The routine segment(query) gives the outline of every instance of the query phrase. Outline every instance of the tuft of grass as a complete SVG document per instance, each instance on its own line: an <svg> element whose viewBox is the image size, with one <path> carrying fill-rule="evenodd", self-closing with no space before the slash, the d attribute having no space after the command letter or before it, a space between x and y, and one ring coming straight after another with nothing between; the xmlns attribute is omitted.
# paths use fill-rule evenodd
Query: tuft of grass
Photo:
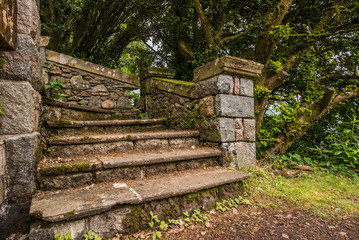
<svg viewBox="0 0 359 240"><path fill-rule="evenodd" d="M331 173L316 171L312 173L302 173L299 177L293 178L287 178L273 173L264 169L257 168L251 170L252 176L246 183L246 188L251 196L252 200L262 207L279 207L283 201L295 205L296 208L306 209L319 216L325 218L338 218L348 214L359 218L359 182L358 178L349 178L344 176Z"/></svg>

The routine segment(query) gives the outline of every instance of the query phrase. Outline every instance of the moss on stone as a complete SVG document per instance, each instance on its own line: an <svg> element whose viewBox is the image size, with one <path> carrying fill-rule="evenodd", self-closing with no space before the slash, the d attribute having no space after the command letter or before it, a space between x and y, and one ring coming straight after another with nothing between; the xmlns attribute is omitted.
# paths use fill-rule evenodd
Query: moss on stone
<svg viewBox="0 0 359 240"><path fill-rule="evenodd" d="M63 172L72 172L76 171L87 170L91 165L91 163L89 162L83 162L81 163L76 163L60 165L56 166L44 167L40 169L40 172L43 173Z"/></svg>
<svg viewBox="0 0 359 240"><path fill-rule="evenodd" d="M5 61L4 58L0 58L0 70L4 70L3 69L5 65Z"/></svg>

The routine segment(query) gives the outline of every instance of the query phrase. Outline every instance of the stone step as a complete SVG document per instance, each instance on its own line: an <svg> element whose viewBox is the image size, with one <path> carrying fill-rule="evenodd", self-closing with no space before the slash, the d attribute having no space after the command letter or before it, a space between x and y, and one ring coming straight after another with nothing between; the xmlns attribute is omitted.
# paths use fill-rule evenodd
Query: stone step
<svg viewBox="0 0 359 240"><path fill-rule="evenodd" d="M74 239L78 239L90 229L104 237L112 237L117 233L127 233L131 231L136 231L147 226L149 221L148 215L151 210L162 219L179 216L185 211L190 211L196 208L203 208L207 210L214 207L216 201L222 198L235 197L239 195L241 186L238 182L248 178L249 174L233 170L229 170L217 167L204 170L188 171L158 176L152 178L130 181L125 181L93 185L88 187L52 192L40 192L33 197L31 205L30 214L38 221L31 224L30 239L52 239L54 233L59 232L63 234L71 230Z"/></svg>
<svg viewBox="0 0 359 240"><path fill-rule="evenodd" d="M42 190L46 190L63 189L88 185L96 183L135 179L144 178L160 174L191 169L203 169L209 167L218 165L218 161L221 154L220 150L213 148L203 148L197 148L171 149L159 151L130 153L118 154L103 156L61 159L45 159L38 165L38 179L39 185Z"/></svg>
<svg viewBox="0 0 359 240"><path fill-rule="evenodd" d="M82 121L91 120L103 120L126 119L138 119L140 113L138 109L125 109L116 111L114 110L108 110L79 105L68 103L61 102L47 99L44 99L43 104L43 119L52 120L52 121L69 120L69 121L74 120Z"/></svg>
<svg viewBox="0 0 359 240"><path fill-rule="evenodd" d="M172 148L180 148L189 147L198 145L198 141L199 131L169 131L141 132L137 132L117 134L104 134L88 135L68 136L64 136L49 138L49 144L50 146L46 155L52 157L59 157L80 156L98 154L121 153L130 151L145 150L167 149Z"/></svg>
<svg viewBox="0 0 359 240"><path fill-rule="evenodd" d="M47 131L50 135L55 136L65 136L82 134L101 133L115 133L134 132L152 131L166 128L165 127L165 119L130 119L126 120L106 120L84 121L55 121L47 120L46 123Z"/></svg>

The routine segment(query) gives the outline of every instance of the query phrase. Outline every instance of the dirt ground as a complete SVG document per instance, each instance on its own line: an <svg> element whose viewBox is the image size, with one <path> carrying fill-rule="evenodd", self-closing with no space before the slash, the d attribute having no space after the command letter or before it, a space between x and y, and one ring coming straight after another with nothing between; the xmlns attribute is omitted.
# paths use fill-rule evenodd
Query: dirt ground
<svg viewBox="0 0 359 240"><path fill-rule="evenodd" d="M245 206L242 205L223 213L213 212L209 216L210 219L204 223L192 224L187 227L170 227L166 230L162 230L162 235L161 239L172 240L185 240L196 239L200 240L217 239L225 240L228 239L322 239L331 239L335 240L344 239L359 239L359 219L349 216L336 219L326 220L312 214L307 211L294 208L290 206L286 206L278 208L269 208L265 209L257 207ZM141 233L145 235L147 239L152 239L151 233L147 232L143 232L130 236L122 237L121 239L131 240L140 238Z"/></svg>

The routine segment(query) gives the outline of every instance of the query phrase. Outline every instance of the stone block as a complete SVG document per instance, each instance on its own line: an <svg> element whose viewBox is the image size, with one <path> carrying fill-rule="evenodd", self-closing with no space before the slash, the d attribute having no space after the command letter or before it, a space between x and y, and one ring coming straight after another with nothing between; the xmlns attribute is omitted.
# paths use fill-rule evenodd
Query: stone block
<svg viewBox="0 0 359 240"><path fill-rule="evenodd" d="M35 91L29 83L5 81L0 81L0 100L2 103L4 115L1 116L1 122L0 133L5 135L31 133L37 129L38 121L38 110L39 106L40 98L39 94Z"/></svg>
<svg viewBox="0 0 359 240"><path fill-rule="evenodd" d="M103 85L99 85L95 86L93 89L92 87L91 93L92 91L92 95L96 95L105 96L109 95L108 89Z"/></svg>
<svg viewBox="0 0 359 240"><path fill-rule="evenodd" d="M90 87L90 86L89 82L83 79L81 75L77 76L75 76L71 77L70 81L73 89L79 90L82 89L82 90L89 89ZM107 89L106 90L107 92Z"/></svg>
<svg viewBox="0 0 359 240"><path fill-rule="evenodd" d="M233 94L234 85L234 81L232 76L226 75L219 75L210 78L206 80L202 81L196 83L195 88L196 97L198 98L202 98L206 96L221 94Z"/></svg>
<svg viewBox="0 0 359 240"><path fill-rule="evenodd" d="M240 82L239 78L235 77L234 80L234 95L239 95L240 93Z"/></svg>
<svg viewBox="0 0 359 240"><path fill-rule="evenodd" d="M200 110L201 114L205 117L210 117L214 116L214 98L213 96L209 96L209 97L204 98L200 100Z"/></svg>
<svg viewBox="0 0 359 240"><path fill-rule="evenodd" d="M92 217L89 219L88 228L92 230L97 234L103 238L107 238L115 236L114 235L114 233L123 232L124 230L123 222L126 218L131 212L132 211L128 208L121 208L119 209L110 211L104 214L99 215Z"/></svg>
<svg viewBox="0 0 359 240"><path fill-rule="evenodd" d="M201 122L198 127L200 132L200 137L203 141L204 140L215 142L230 142L235 141L235 133L234 122L232 118L215 118L213 119L207 119Z"/></svg>
<svg viewBox="0 0 359 240"><path fill-rule="evenodd" d="M5 155L5 145L0 143L0 176L3 175L5 175L6 160Z"/></svg>
<svg viewBox="0 0 359 240"><path fill-rule="evenodd" d="M114 109L116 107L116 103L114 101L110 100L104 100L106 101L102 102L101 107L104 109Z"/></svg>
<svg viewBox="0 0 359 240"><path fill-rule="evenodd" d="M29 240L38 240L42 239L47 240L54 239L55 232L56 233L60 233L61 236L65 236L68 232L71 232L72 239L82 239L84 235L88 232L87 225L87 220L81 219L83 220L71 221L49 225L45 227L43 226L39 223L32 223L31 228L29 235Z"/></svg>
<svg viewBox="0 0 359 240"><path fill-rule="evenodd" d="M248 79L241 78L240 81L240 93L238 94L245 96L253 97L254 95L254 84L252 80L248 80Z"/></svg>
<svg viewBox="0 0 359 240"><path fill-rule="evenodd" d="M150 139L146 140L138 140L135 145L135 150L152 150L163 149L167 149L168 147L168 140L166 139Z"/></svg>
<svg viewBox="0 0 359 240"><path fill-rule="evenodd" d="M17 16L16 0L2 0L0 6L0 11L1 15L0 20L0 51L10 51L15 49L16 45L16 35L17 30L16 26Z"/></svg>
<svg viewBox="0 0 359 240"><path fill-rule="evenodd" d="M101 108L102 102L101 98L99 97L91 97L87 100L89 100L88 105L89 107L100 108Z"/></svg>
<svg viewBox="0 0 359 240"><path fill-rule="evenodd" d="M254 166L256 162L256 144L251 142L235 142L231 143L222 143L221 148L223 153L224 161L227 165L234 168L238 167L243 168L247 167Z"/></svg>
<svg viewBox="0 0 359 240"><path fill-rule="evenodd" d="M244 128L244 140L254 142L256 138L255 120L256 119L245 119L243 120Z"/></svg>
<svg viewBox="0 0 359 240"><path fill-rule="evenodd" d="M250 97L220 94L215 97L215 112L216 116L221 117L254 117L254 99Z"/></svg>
<svg viewBox="0 0 359 240"><path fill-rule="evenodd" d="M5 185L4 176L0 175L0 204L1 206L4 201L4 196L6 187Z"/></svg>
<svg viewBox="0 0 359 240"><path fill-rule="evenodd" d="M8 186L6 198L9 203L21 203L26 202L31 200L32 195L36 188L35 179L36 167L36 163L40 156L40 148L39 133L32 133L34 134L23 135L11 137L6 139L5 141L6 169L6 173L8 177Z"/></svg>
<svg viewBox="0 0 359 240"><path fill-rule="evenodd" d="M35 90L40 91L43 86L41 79L41 57L38 51L33 39L29 36L25 35L18 35L18 42L17 46L16 51L8 51L0 52L0 58L4 59L4 63L3 70L0 71L0 79L14 80L19 81L27 81L31 83Z"/></svg>
<svg viewBox="0 0 359 240"><path fill-rule="evenodd" d="M39 11L37 3L37 0L27 0L25 1L17 1L18 3L18 11L17 28L18 34L24 34L32 37L37 46L40 46L40 27L41 29Z"/></svg>
<svg viewBox="0 0 359 240"><path fill-rule="evenodd" d="M51 74L56 75L61 75L62 73L62 71L60 67L56 66L52 66L50 69Z"/></svg>

